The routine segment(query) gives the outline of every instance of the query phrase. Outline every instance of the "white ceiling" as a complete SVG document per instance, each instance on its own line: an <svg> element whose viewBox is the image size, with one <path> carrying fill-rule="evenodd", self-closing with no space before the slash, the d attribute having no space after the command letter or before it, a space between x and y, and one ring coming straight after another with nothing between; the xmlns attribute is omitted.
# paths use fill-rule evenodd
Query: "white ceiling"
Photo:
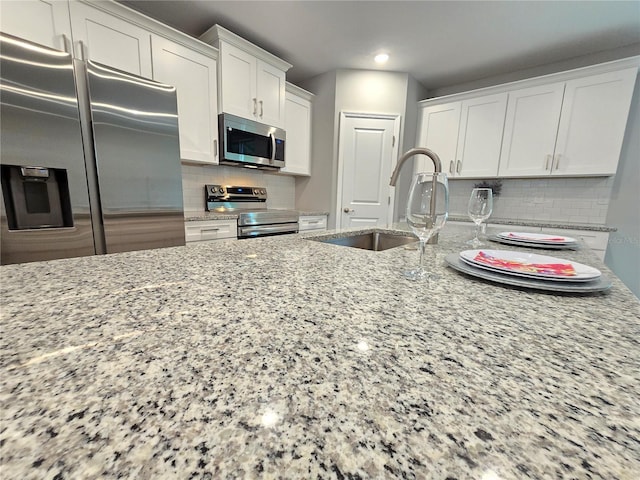
<svg viewBox="0 0 640 480"><path fill-rule="evenodd" d="M137 0L120 2L195 37L217 23L292 64L293 68L287 74L287 79L296 84L316 75L340 68L375 69L373 55L383 50L391 54L385 70L408 72L428 89L440 88L595 53L632 45L632 50L640 53L640 1L364 1L203 1L188 0L172 1Z"/></svg>

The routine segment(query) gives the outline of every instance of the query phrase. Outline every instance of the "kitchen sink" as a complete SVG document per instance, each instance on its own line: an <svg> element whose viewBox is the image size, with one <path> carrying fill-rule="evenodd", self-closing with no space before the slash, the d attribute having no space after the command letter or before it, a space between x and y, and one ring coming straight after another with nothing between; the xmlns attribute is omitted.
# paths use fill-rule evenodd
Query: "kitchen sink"
<svg viewBox="0 0 640 480"><path fill-rule="evenodd" d="M381 251L413 243L419 241L416 237L410 234L404 234L375 231L366 233L347 233L338 237L333 236L321 238L309 238L311 240L338 245L351 247L374 251Z"/></svg>

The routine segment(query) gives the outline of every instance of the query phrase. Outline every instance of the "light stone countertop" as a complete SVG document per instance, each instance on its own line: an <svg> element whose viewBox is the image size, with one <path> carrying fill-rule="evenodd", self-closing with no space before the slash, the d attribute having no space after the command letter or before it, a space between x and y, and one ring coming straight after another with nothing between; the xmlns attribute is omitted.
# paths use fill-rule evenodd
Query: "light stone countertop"
<svg viewBox="0 0 640 480"><path fill-rule="evenodd" d="M464 276L442 264L446 254L463 250L467 237L452 230L442 231L431 266L442 276L437 284L409 282L400 273L417 263L417 251L400 248L376 252L326 244L293 235L236 241L198 242L188 246L0 267L2 298L0 341L0 476L4 479L45 478L292 478L545 479L549 478L636 479L640 477L640 302L589 249L546 253L597 267L614 282L610 292L591 295L557 295L502 286Z"/></svg>
<svg viewBox="0 0 640 480"><path fill-rule="evenodd" d="M591 224L564 222L560 221L544 220L511 219L501 218L497 218L491 217L488 221L488 226L496 225L500 224L504 225L523 226L549 228L590 231L607 232L613 232L617 230L615 227L599 224ZM463 216L453 215L448 218L449 221L465 222L472 223L472 222L468 216Z"/></svg>

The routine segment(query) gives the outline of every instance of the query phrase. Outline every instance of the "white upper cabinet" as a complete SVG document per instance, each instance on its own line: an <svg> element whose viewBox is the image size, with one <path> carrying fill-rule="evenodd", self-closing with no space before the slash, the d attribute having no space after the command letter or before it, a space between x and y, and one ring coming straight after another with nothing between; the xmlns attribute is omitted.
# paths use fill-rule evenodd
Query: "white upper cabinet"
<svg viewBox="0 0 640 480"><path fill-rule="evenodd" d="M441 159L443 171L447 172L450 177L466 178L470 177L497 176L507 98L507 93L502 93L442 104L425 106L422 111L418 146L424 146L434 151ZM416 163L418 169L429 171L433 169L431 161L421 155Z"/></svg>
<svg viewBox="0 0 640 480"><path fill-rule="evenodd" d="M285 128L286 132L285 151L285 167L280 170L281 173L297 175L311 175L311 136L312 100L314 95L293 85L287 84L285 108Z"/></svg>
<svg viewBox="0 0 640 480"><path fill-rule="evenodd" d="M292 66L216 24L199 38L219 49L219 87L218 104L220 111L281 128L285 127L285 111L286 71Z"/></svg>
<svg viewBox="0 0 640 480"><path fill-rule="evenodd" d="M286 90L286 85L285 72L265 62L258 59L256 69L256 96L258 103L258 110L256 114L256 118L259 122L278 127L284 126L285 114Z"/></svg>
<svg viewBox="0 0 640 480"><path fill-rule="evenodd" d="M461 102L454 102L440 105L429 106L422 109L420 120L417 146L428 148L438 155L442 164L442 170L451 174L455 169L455 164L461 106ZM428 157L420 155L416 157L414 165L414 173L423 172L429 172L434 170L432 162Z"/></svg>
<svg viewBox="0 0 640 480"><path fill-rule="evenodd" d="M637 67L620 71L607 73L566 82L565 92L555 151L553 174L607 175L616 173L637 73Z"/></svg>
<svg viewBox="0 0 640 480"><path fill-rule="evenodd" d="M24 0L20 1L0 1L0 31L49 47L59 50L70 51L71 29L67 2L52 0Z"/></svg>
<svg viewBox="0 0 640 480"><path fill-rule="evenodd" d="M149 31L142 28L119 17L110 14L81 2L71 1L69 5L71 18L71 23L76 57L91 60L131 73L148 78L152 78L151 35Z"/></svg>
<svg viewBox="0 0 640 480"><path fill-rule="evenodd" d="M499 171L500 176L515 176L548 175L552 162L565 85L563 82L539 86L509 92L509 97Z"/></svg>
<svg viewBox="0 0 640 480"><path fill-rule="evenodd" d="M505 115L507 104L507 93L500 93L462 101L457 150L457 158L453 175L457 177L473 177L496 176L498 171Z"/></svg>
<svg viewBox="0 0 640 480"><path fill-rule="evenodd" d="M637 73L636 67L574 79L564 82L510 92L500 168L500 176L561 175L612 175L616 173Z"/></svg>
<svg viewBox="0 0 640 480"><path fill-rule="evenodd" d="M181 159L188 162L210 164L217 164L217 142L218 138L217 119L217 88L216 63L215 59L159 36L152 35L153 79L175 86L177 90Z"/></svg>
<svg viewBox="0 0 640 480"><path fill-rule="evenodd" d="M640 62L640 56L582 68L422 101L416 146L430 148L441 158L443 170L452 178L578 176L608 176L616 173ZM415 170L432 171L431 162L425 157L419 157L415 163Z"/></svg>

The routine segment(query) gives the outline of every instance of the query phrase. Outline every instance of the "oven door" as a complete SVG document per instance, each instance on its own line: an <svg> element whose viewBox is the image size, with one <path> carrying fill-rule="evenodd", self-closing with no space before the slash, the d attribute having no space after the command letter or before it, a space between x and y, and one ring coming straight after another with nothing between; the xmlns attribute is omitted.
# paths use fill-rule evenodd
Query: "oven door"
<svg viewBox="0 0 640 480"><path fill-rule="evenodd" d="M284 130L262 124L228 114L221 114L219 118L221 146L220 159L220 164L226 164L252 166L256 168L262 168L275 169L284 167L285 163L284 151L286 134Z"/></svg>
<svg viewBox="0 0 640 480"><path fill-rule="evenodd" d="M283 224L256 225L244 226L238 226L238 239L247 238L252 238L264 236L275 235L298 233L298 223L287 223Z"/></svg>

